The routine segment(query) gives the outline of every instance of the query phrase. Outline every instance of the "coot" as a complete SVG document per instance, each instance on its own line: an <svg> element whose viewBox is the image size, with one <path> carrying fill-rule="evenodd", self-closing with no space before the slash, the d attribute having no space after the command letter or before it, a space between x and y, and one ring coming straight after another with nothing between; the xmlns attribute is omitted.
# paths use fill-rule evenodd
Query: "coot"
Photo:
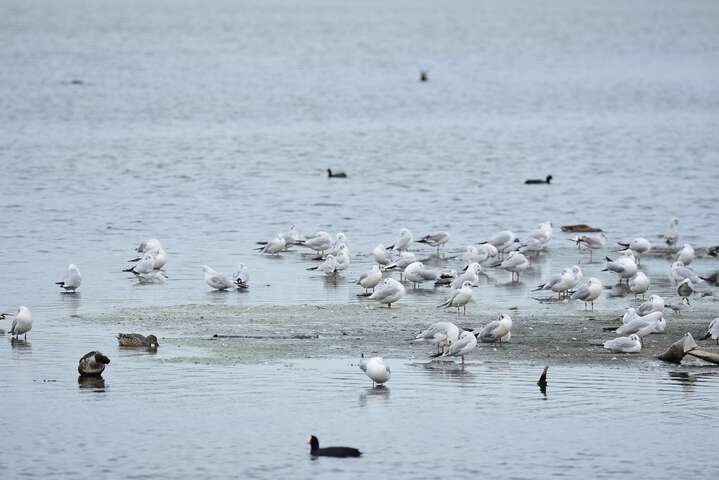
<svg viewBox="0 0 719 480"><path fill-rule="evenodd" d="M552 175L548 175L545 180L539 179L529 179L525 181L525 184L550 184L552 179Z"/></svg>
<svg viewBox="0 0 719 480"><path fill-rule="evenodd" d="M358 457L362 454L358 449L347 447L332 447L320 448L318 438L311 434L307 442L311 445L310 454L313 456L343 457Z"/></svg>

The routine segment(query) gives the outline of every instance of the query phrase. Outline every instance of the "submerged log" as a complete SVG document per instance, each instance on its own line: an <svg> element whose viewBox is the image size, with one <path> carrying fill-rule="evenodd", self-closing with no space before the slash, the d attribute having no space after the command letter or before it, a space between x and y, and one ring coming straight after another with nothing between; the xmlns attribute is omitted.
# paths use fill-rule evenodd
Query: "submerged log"
<svg viewBox="0 0 719 480"><path fill-rule="evenodd" d="M718 364L719 366L719 354L714 353L696 349L694 349L687 353L687 354L711 363Z"/></svg>
<svg viewBox="0 0 719 480"><path fill-rule="evenodd" d="M690 352L698 346L690 333L686 333L680 340L674 343L663 353L657 356L658 359L668 362L679 364L685 355Z"/></svg>

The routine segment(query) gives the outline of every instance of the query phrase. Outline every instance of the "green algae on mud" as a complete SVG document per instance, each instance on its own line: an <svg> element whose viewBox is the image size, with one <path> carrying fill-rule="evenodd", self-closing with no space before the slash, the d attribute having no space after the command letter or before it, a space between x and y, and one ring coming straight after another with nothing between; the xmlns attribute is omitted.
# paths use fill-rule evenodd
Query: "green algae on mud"
<svg viewBox="0 0 719 480"><path fill-rule="evenodd" d="M476 305L466 315L414 305L398 305L390 309L372 304L357 305L235 306L193 305L136 309L124 309L100 316L98 320L119 324L124 329L155 333L178 347L190 347L191 356L177 355L176 361L236 363L254 363L296 358L322 358L357 357L362 353L393 358L425 359L432 350L431 345L413 342L415 335L435 321L451 321L466 329L479 328L495 318L498 312L480 312ZM667 332L645 337L642 353L633 355L611 354L601 347L602 342L616 335L610 331L603 331L605 327L616 326L622 321L614 314L587 311L562 303L551 310L543 309L538 313L533 309L516 307L506 310L513 318L512 340L504 345L481 344L467 359L475 361L524 361L553 364L562 363L629 363L638 365L657 362L655 357L685 333L690 332L697 338L706 328L710 314L706 309L688 310L678 314L667 310ZM707 343L701 346L710 351L718 349Z"/></svg>

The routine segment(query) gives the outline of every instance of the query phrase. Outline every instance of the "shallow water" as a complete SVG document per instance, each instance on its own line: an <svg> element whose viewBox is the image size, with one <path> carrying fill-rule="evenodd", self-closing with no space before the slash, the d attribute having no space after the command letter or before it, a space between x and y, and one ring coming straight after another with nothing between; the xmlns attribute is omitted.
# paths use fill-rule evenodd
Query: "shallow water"
<svg viewBox="0 0 719 480"><path fill-rule="evenodd" d="M476 327L512 307L518 335L502 356L479 350L462 374L430 370L412 364L425 359L405 345L371 338L401 322L401 339L445 313L433 309L445 292L426 288L408 293L396 312L378 311L357 296L353 280L370 266L369 252L379 242L391 243L403 225L419 236L434 228L451 231L448 257L504 228L526 234L540 222L593 224L604 228L611 242L641 235L656 241L674 215L680 219L682 240L702 247L719 243L716 185L719 174L719 56L719 4L713 1L505 2L336 2L128 1L124 2L65 0L48 3L0 0L0 125L0 207L4 224L0 232L0 310L28 304L36 321L28 343L0 348L3 408L0 427L31 454L0 456L0 470L30 477L113 477L120 471L130 478L207 476L353 478L394 473L423 479L450 472L511 478L648 475L668 479L677 464L689 475L713 476L711 443L718 378L711 368L661 366L647 354L617 361L596 361L596 346L580 360L551 365L549 395L545 402L534 384L544 360L526 353L534 329L549 326L590 341L602 340L601 327L634 301L627 296L602 296L594 323L581 306L538 303L529 297L535 285L581 257L558 231L549 252L514 286L506 273L489 268L463 322ZM313 263L298 250L276 258L259 256L251 249L288 225L348 234L353 266L334 283L304 269ZM167 283L141 286L121 271L141 239L159 237L168 252ZM391 358L394 378L385 392L371 391L352 359L368 346ZM74 372L79 356L95 348L111 356L104 390L79 389ZM251 268L249 292L208 293L199 265L208 264L229 275L240 261ZM367 452L359 461L309 460L304 440L312 432L326 445L346 442ZM262 340L219 343L209 339L215 333L320 333L319 346ZM163 337L158 354L117 351L113 332L149 329ZM694 333L718 312L716 295L709 295L674 320ZM652 257L643 261L655 292L677 302L668 278L668 258ZM61 295L54 286L70 262L79 265L85 280L78 295ZM360 324L347 330L354 340L333 341L345 316ZM523 179L552 173L556 181L551 186L524 186ZM614 282L598 263L582 265L586 275ZM716 260L702 257L693 265L701 274L717 270ZM327 180L326 167L348 171L347 180ZM306 304L331 307L315 319ZM650 339L655 349L673 341L668 335ZM457 268L457 260L431 261L440 268ZM419 69L428 69L430 82L418 83Z"/></svg>

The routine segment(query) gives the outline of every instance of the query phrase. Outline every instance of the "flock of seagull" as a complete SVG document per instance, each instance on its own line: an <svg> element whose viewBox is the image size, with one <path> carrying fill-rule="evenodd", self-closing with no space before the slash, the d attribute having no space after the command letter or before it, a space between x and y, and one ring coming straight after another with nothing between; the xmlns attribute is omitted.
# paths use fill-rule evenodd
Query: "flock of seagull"
<svg viewBox="0 0 719 480"><path fill-rule="evenodd" d="M428 267L410 251L415 242L436 248L438 258L441 248L448 243L450 236L446 231L431 232L416 241L408 228L402 228L396 241L387 246L380 243L371 252L375 264L355 282L364 290L357 295L390 307L402 299L409 287L416 288L427 282L449 288L448 294L437 308L456 308L458 316L473 299L473 289L478 286L483 268L498 268L511 273L511 282L518 282L521 274L531 268L532 260L546 249L553 236L552 224L545 221L521 240L512 230L501 231L485 242L467 246L461 257L463 267L459 270L439 270ZM306 268L331 277L337 277L350 266L351 259L347 238L341 231L333 237L323 230L307 237L293 226L265 242L258 242L260 254L281 255L292 247L306 248L317 254L312 258L322 263ZM432 342L438 350L431 356L460 357L463 366L465 356L474 350L478 343L508 342L511 338L512 318L503 312L498 318L482 328L470 331L462 330L451 322L442 321L433 324L419 334L414 340ZM661 296L654 294L637 308L628 308L616 333L623 336L605 341L603 347L613 352L636 353L641 352L643 336L664 331L666 323L663 313L668 306ZM641 258L652 250L652 243L644 238L636 238L628 242L620 242L619 256L614 259L607 257L604 270L616 274L620 283L636 296L646 294L651 280L640 270ZM548 291L558 295L556 299L580 301L593 310L595 301L600 298L604 286L597 277L584 279L580 265L566 268L536 287L533 291ZM677 250L678 219L673 219L663 237L664 243L675 253L670 273L678 295L687 304L697 285L706 282L716 282L718 276L700 277L689 266L697 256L694 248L686 243ZM134 274L139 282L163 282L167 277L165 270L167 253L158 239L144 240L136 249L139 255L129 261L132 265L122 271ZM247 289L251 283L247 265L239 264L231 279L207 265L202 266L206 284L214 290ZM13 320L9 333L17 340L32 330L32 314L26 306L20 306L15 314L1 313L0 320L10 316ZM360 367L374 383L383 384L390 379L390 370L380 356L361 360ZM99 375L110 360L99 352L90 352L80 360L80 373ZM81 287L82 276L77 265L69 264L63 279L55 283L66 293L74 293ZM118 341L121 346L157 348L158 343L155 335L119 334ZM602 233L595 235L584 234L570 240L590 253L605 246L608 238ZM705 337L719 342L719 318L711 322ZM399 280L386 275L392 272L399 272Z"/></svg>

